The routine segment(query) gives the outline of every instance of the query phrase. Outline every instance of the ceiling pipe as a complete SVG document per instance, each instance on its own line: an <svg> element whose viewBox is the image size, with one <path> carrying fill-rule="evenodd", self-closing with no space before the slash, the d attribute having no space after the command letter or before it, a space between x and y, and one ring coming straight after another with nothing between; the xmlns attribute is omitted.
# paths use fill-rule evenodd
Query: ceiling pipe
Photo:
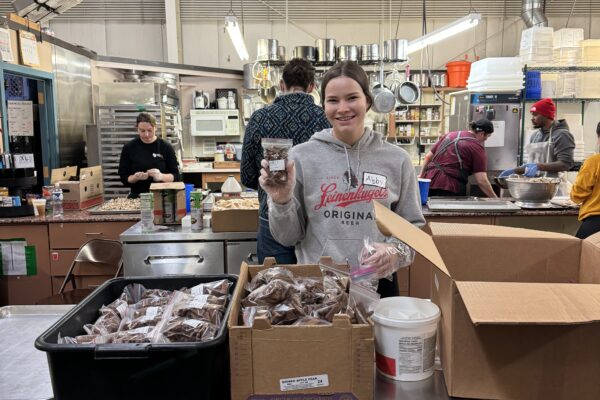
<svg viewBox="0 0 600 400"><path fill-rule="evenodd" d="M543 10L544 4L544 0L522 0L522 9L521 16L525 23L528 29L534 26L543 27L548 27L548 20Z"/></svg>

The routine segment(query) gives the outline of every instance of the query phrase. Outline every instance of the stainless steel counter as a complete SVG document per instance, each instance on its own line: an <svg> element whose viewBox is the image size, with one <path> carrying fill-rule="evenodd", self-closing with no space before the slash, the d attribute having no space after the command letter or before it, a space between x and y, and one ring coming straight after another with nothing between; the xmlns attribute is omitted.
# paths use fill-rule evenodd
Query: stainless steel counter
<svg viewBox="0 0 600 400"><path fill-rule="evenodd" d="M142 233L141 228L141 221L128 229L120 235L121 242L149 242L172 241L212 241L235 240L256 240L257 232L213 232L211 228L206 228L200 231L182 231L181 225L176 225L158 226L156 231L148 233Z"/></svg>
<svg viewBox="0 0 600 400"><path fill-rule="evenodd" d="M446 400L450 399L447 393L443 377L442 370L436 370L432 377L421 381L409 382L403 382L391 380L376 374L374 400L397 400L395 399L410 400L414 399L423 400Z"/></svg>

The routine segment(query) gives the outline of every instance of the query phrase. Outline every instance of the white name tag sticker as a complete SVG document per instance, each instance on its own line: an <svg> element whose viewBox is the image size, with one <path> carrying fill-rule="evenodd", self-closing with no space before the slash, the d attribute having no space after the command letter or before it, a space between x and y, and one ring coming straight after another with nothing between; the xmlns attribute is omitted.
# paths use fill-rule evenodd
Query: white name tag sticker
<svg viewBox="0 0 600 400"><path fill-rule="evenodd" d="M363 177L363 184L366 185L376 186L382 188L386 188L387 186L387 177L379 174L370 173L368 172L364 172Z"/></svg>
<svg viewBox="0 0 600 400"><path fill-rule="evenodd" d="M298 377L288 378L284 379L280 379L280 391L286 391L308 389L312 388L325 387L329 386L328 375L323 373L322 375L318 375Z"/></svg>

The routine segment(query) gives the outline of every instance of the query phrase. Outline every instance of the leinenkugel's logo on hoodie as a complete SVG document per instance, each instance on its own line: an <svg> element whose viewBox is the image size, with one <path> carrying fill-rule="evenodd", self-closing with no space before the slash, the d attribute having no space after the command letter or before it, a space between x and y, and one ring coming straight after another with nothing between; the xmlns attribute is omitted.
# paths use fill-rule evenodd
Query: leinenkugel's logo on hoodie
<svg viewBox="0 0 600 400"><path fill-rule="evenodd" d="M352 204L363 202L367 203L373 200L388 199L388 189L386 188L366 189L364 184L359 185L356 191L341 192L337 190L337 183L325 183L321 185L321 195L319 204L314 207L316 211L328 205L332 204L336 207L346 207Z"/></svg>

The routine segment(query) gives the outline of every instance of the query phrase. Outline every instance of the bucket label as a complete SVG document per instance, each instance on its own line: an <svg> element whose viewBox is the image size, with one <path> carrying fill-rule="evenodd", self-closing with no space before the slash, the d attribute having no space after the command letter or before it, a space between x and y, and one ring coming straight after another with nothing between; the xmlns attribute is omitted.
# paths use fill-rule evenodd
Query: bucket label
<svg viewBox="0 0 600 400"><path fill-rule="evenodd" d="M318 375L298 377L280 379L280 390L283 391L299 390L312 388L325 387L329 386L328 375L323 373L322 375Z"/></svg>
<svg viewBox="0 0 600 400"><path fill-rule="evenodd" d="M433 369L435 358L436 335L427 337L417 336L408 336L399 338L398 346L398 374L416 374L430 371Z"/></svg>

